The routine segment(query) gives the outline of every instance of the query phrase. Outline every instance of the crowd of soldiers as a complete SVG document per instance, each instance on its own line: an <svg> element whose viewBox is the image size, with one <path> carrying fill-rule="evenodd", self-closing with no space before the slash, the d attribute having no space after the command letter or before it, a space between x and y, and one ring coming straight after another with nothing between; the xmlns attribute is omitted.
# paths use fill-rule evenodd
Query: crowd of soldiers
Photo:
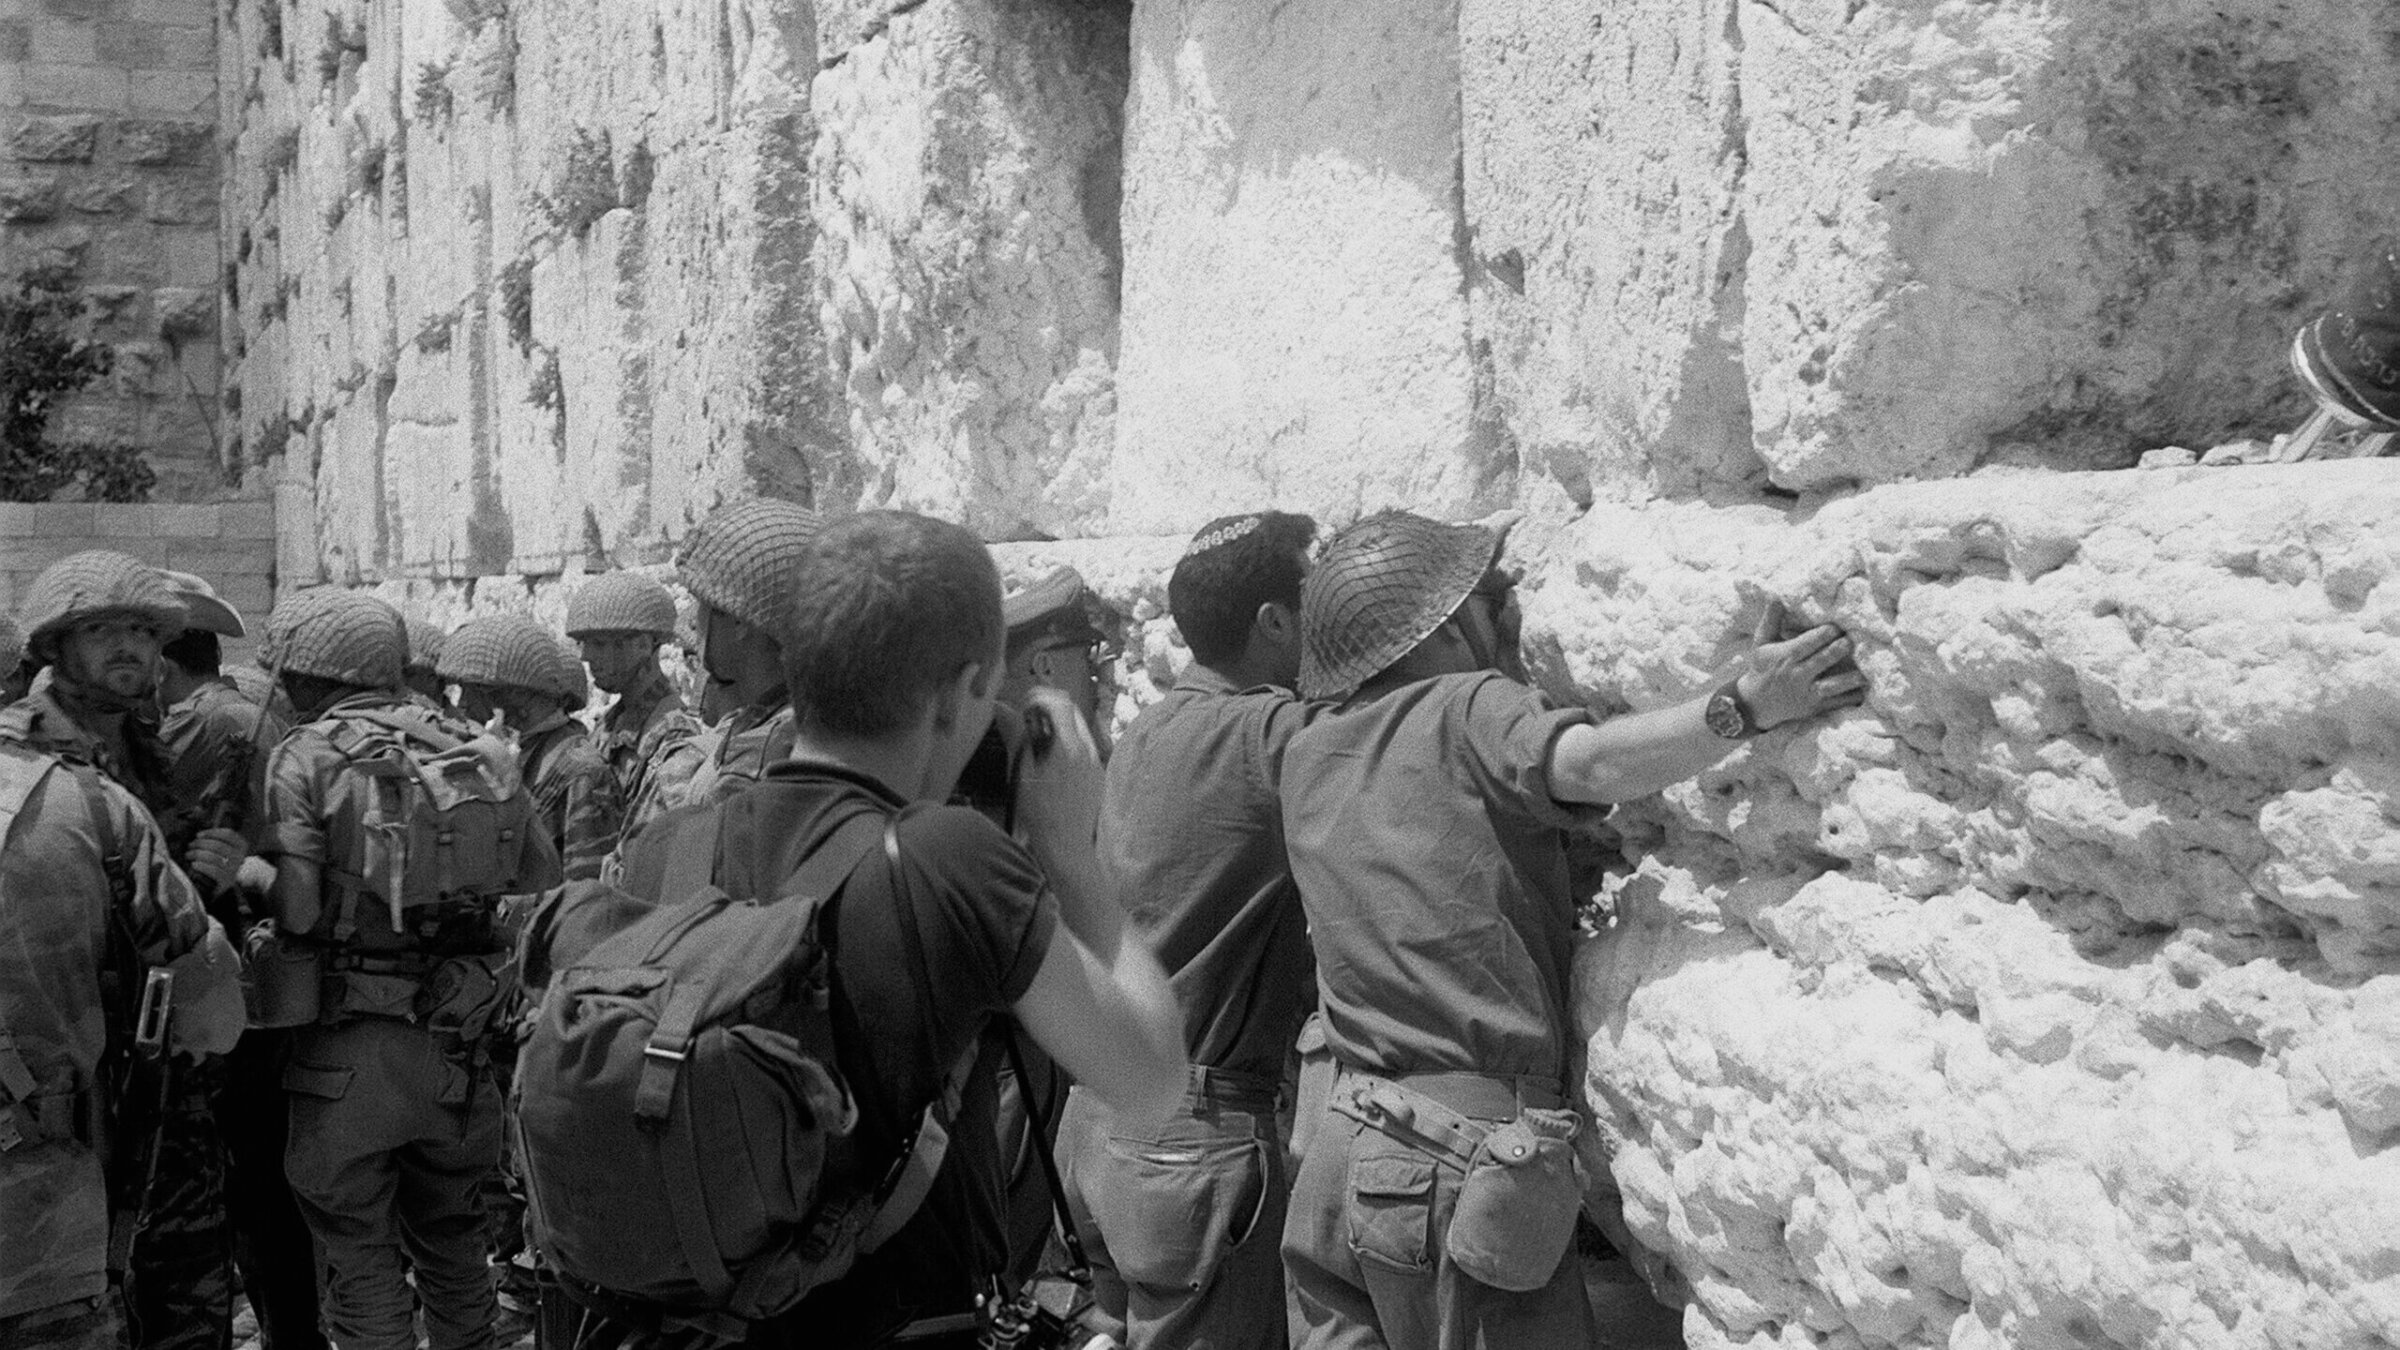
<svg viewBox="0 0 2400 1350"><path fill-rule="evenodd" d="M1106 751L1094 677L1101 631L1072 572L1006 596L987 548L958 527L895 511L830 517L767 498L726 506L695 527L674 574L697 603L698 707L660 664L680 625L663 585L628 570L589 577L570 596L563 635L520 612L441 629L361 591L303 589L275 605L251 668L222 661L243 623L203 580L102 551L62 559L30 584L0 653L0 1025L0 1346L226 1346L237 1282L269 1350L576 1346L1129 1344L1136 1347L1577 1345L1597 1334L1569 1246L1584 1192L1568 1072L1568 959L1579 899L1568 845L1616 803L1685 779L1765 730L1824 716L1865 696L1843 635L1769 611L1723 680L1674 706L1605 720L1532 688L1516 655L1518 611L1500 529L1385 511L1321 541L1309 517L1263 510L1213 521L1189 543L1167 593L1190 662ZM696 1254L678 1201L669 1237L742 1296L659 1300L590 1275L559 1217L645 1158L574 1159L584 1192L544 1213L540 1082L524 1083L519 1047L573 1019L543 997L577 926L614 903L647 911L708 896L772 906L864 815L885 828L835 868L824 924L832 1064L849 1114L818 1167L930 1174L873 1191L891 1220L772 1299L741 1279L749 1254ZM1075 1331L1018 1291L1060 1265L1090 1285Z"/></svg>

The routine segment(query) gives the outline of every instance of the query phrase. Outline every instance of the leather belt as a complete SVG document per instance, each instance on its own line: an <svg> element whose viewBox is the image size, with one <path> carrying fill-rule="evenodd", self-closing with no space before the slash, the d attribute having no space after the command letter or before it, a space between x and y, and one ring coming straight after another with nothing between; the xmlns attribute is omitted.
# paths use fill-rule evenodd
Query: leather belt
<svg viewBox="0 0 2400 1350"><path fill-rule="evenodd" d="M1557 1109L1564 1101L1557 1080L1542 1077L1436 1073L1386 1077L1342 1065L1330 1101L1335 1111L1390 1136L1427 1147L1439 1161L1465 1172L1492 1125L1512 1120L1528 1109Z"/></svg>

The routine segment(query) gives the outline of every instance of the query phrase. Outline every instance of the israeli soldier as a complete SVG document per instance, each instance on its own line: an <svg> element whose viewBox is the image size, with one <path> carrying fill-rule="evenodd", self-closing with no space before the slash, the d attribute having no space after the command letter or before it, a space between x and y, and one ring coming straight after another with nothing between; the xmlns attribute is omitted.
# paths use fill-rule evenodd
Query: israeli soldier
<svg viewBox="0 0 2400 1350"><path fill-rule="evenodd" d="M52 665L37 696L0 711L0 927L12 940L0 946L0 1345L95 1346L209 1343L224 1336L231 1303L214 1123L161 1053L168 1046L192 1058L228 1051L242 1027L237 959L172 857L150 810L105 768L134 766L143 732L122 730L130 712L149 696L159 642L181 628L184 610L156 572L126 555L95 551L53 563L30 586L22 619L36 660ZM121 1306L110 1282L124 1281Z"/></svg>
<svg viewBox="0 0 2400 1350"><path fill-rule="evenodd" d="M1128 930L1153 946L1171 976L1193 1067L1183 1102L1158 1131L1134 1135L1113 1124L1093 1096L1077 1087L1060 1132L1070 1195L1094 1265L1096 1299L1109 1325L1127 1344L1155 1349L1280 1350L1287 1334L1280 1242L1289 1179L1277 1108L1288 1056L1314 1002L1311 957L1299 895L1289 872L1277 786L1290 739L1323 710L1293 694L1301 656L1300 600L1316 525L1308 516L1264 511L1213 520L1197 534L1169 579L1170 612L1193 657L1164 697L1133 720L1109 764L1098 835L1102 871L1126 906Z"/></svg>
<svg viewBox="0 0 2400 1350"><path fill-rule="evenodd" d="M269 893L281 941L259 959L265 1020L297 1026L282 1083L291 1103L286 1172L325 1258L324 1311L333 1342L346 1350L415 1350L418 1312L434 1350L485 1350L497 1311L487 1266L482 1188L500 1160L502 1116L486 1034L513 992L510 936L498 917L501 898L559 884L559 867L507 748L470 725L427 709L400 691L408 638L399 612L371 596L327 588L287 597L270 616L261 658L285 686L303 722L271 756L265 794L266 852L275 869Z"/></svg>
<svg viewBox="0 0 2400 1350"><path fill-rule="evenodd" d="M238 879L239 862L257 842L257 813L267 757L289 729L284 720L240 688L223 670L221 639L246 637L244 621L202 577L169 570L162 574L185 605L186 628L162 647L158 693L173 805L165 821L171 844L203 829L233 830L247 841L240 854L221 848L214 860L194 860L195 873L213 881L229 860ZM211 1103L226 1145L226 1207L244 1293L268 1341L280 1350L309 1350L326 1345L321 1331L311 1239L283 1172L287 1117L279 1086L287 1032L257 1027L245 1032L223 1064ZM204 885L212 912L236 935L265 915L248 911L238 884Z"/></svg>
<svg viewBox="0 0 2400 1350"><path fill-rule="evenodd" d="M1602 720L1583 707L1559 707L1521 679L1513 582L1498 566L1499 532L1388 511L1355 523L1331 541L1304 584L1300 694L1339 705L1293 736L1283 758L1282 808L1288 855L1309 924L1324 1022L1338 1074L1295 1182L1283 1239L1295 1344L1305 1350L1372 1343L1402 1350L1593 1344L1597 1334L1577 1263L1566 1259L1583 1193L1572 1143L1581 1120L1567 1096L1569 965L1577 916L1565 841L1610 803L1645 796L1701 771L1759 732L1819 717L1865 697L1846 636L1829 624L1786 638L1781 606L1770 606L1755 647L1730 680L1669 707Z"/></svg>
<svg viewBox="0 0 2400 1350"><path fill-rule="evenodd" d="M638 573L618 571L592 578L578 589L568 603L565 632L577 644L593 683L616 699L599 722L598 748L618 781L621 800L631 803L644 797L645 773L674 745L698 735L704 729L669 682L657 661L660 647L674 637L676 606L663 585Z"/></svg>
<svg viewBox="0 0 2400 1350"><path fill-rule="evenodd" d="M158 736L155 698L162 647L180 638L190 612L163 573L128 555L99 549L64 558L41 572L27 591L23 612L30 656L43 667L26 698L0 711L0 737L102 771L141 800L168 841L169 857L241 849L239 837L178 810L169 753ZM135 1347L212 1346L224 1337L231 1320L233 1235L227 1215L225 1145L212 1107L225 1066L210 1056L163 1076L161 1112L149 1123L142 1167L148 1176L126 1203L138 1204L142 1218L129 1235L127 1307ZM195 872L207 872L206 858L190 855Z"/></svg>
<svg viewBox="0 0 2400 1350"><path fill-rule="evenodd" d="M23 698L35 673L25 665L25 644L22 632L12 616L0 613L0 709Z"/></svg>
<svg viewBox="0 0 2400 1350"><path fill-rule="evenodd" d="M441 680L459 686L459 710L469 721L486 722L497 712L517 738L520 770L568 880L595 879L617 840L624 813L613 775L569 713L584 704L582 667L537 620L521 613L472 619L446 638L438 669Z"/></svg>
<svg viewBox="0 0 2400 1350"><path fill-rule="evenodd" d="M793 714L786 699L780 646L773 635L780 622L787 574L820 525L817 513L780 499L754 498L719 508L696 526L677 563L677 577L699 602L700 654L708 679L700 710L710 729L688 741L666 747L647 772L643 798L632 803L627 824L628 835L670 809L722 800L759 781L767 768L788 758L793 740Z"/></svg>

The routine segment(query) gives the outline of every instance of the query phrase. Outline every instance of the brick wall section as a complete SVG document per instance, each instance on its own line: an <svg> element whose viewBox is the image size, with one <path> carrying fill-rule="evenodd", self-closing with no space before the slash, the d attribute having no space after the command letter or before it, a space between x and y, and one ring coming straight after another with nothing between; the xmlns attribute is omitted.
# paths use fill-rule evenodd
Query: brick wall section
<svg viewBox="0 0 2400 1350"><path fill-rule="evenodd" d="M143 446L159 476L159 500L219 500L231 494L212 435L219 413L219 295L216 29L211 0L0 0L0 275L37 263L61 261L78 265L92 303L94 334L117 349L116 371L60 410L51 427L58 437Z"/></svg>
<svg viewBox="0 0 2400 1350"><path fill-rule="evenodd" d="M15 612L34 577L51 562L84 549L107 548L131 554L159 566L195 573L206 579L243 617L255 639L273 602L277 567L275 512L272 503L262 501L213 504L103 504L81 503L0 504L0 609ZM226 643L228 656L247 654L254 640Z"/></svg>

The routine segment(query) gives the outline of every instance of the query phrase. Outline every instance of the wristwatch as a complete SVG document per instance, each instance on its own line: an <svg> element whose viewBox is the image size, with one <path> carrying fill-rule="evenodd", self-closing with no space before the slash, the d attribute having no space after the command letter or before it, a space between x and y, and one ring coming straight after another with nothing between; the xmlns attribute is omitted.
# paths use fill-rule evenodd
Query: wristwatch
<svg viewBox="0 0 2400 1350"><path fill-rule="evenodd" d="M1744 740L1763 731L1752 709L1740 693L1737 679L1728 681L1711 695L1704 708L1704 723L1713 734L1728 740Z"/></svg>

